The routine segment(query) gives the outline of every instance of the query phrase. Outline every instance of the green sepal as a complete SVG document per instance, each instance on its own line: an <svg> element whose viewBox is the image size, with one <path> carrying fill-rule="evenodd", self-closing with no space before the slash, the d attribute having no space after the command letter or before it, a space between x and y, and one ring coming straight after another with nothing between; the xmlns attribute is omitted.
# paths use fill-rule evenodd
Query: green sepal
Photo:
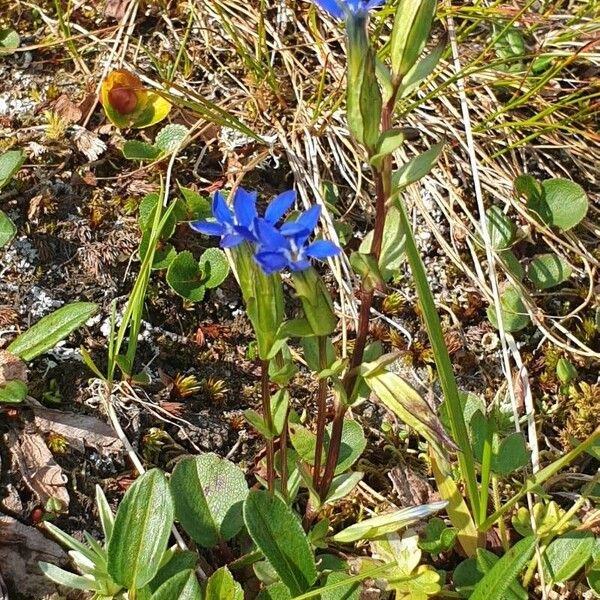
<svg viewBox="0 0 600 600"><path fill-rule="evenodd" d="M351 15L346 22L347 30L348 79L347 88L347 115L349 127L355 138L371 152L375 149L379 135L379 129L382 105L382 97L377 79L375 54L369 43L367 31L367 17L363 15Z"/></svg>
<svg viewBox="0 0 600 600"><path fill-rule="evenodd" d="M304 315L311 327L314 335L323 336L327 335L333 332L337 323L337 318L334 313L333 302L329 293L322 280L313 268L309 268L305 270L293 273L292 276L297 295L301 302L304 310Z"/></svg>

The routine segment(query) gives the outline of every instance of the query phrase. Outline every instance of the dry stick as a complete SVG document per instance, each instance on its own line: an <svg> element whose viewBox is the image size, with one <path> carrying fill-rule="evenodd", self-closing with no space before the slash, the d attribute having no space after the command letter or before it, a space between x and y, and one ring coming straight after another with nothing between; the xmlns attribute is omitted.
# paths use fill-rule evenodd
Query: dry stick
<svg viewBox="0 0 600 600"><path fill-rule="evenodd" d="M271 408L269 382L269 360L261 360L261 389L263 416L267 430L271 433L273 430L273 426ZM274 465L274 442L273 437L265 437L266 446L267 478L269 492L274 493L274 484L275 480Z"/></svg>

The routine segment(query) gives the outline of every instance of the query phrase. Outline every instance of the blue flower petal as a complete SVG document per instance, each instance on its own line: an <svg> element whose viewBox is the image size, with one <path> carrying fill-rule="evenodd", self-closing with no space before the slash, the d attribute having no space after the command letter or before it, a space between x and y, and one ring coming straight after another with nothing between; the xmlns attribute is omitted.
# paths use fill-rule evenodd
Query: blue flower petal
<svg viewBox="0 0 600 600"><path fill-rule="evenodd" d="M385 4L386 0L369 0L366 4L364 10L368 11L373 9L374 8L381 6Z"/></svg>
<svg viewBox="0 0 600 600"><path fill-rule="evenodd" d="M284 255L280 252L263 251L257 253L255 256L256 261L265 273L270 274L279 271L288 266L288 261Z"/></svg>
<svg viewBox="0 0 600 600"><path fill-rule="evenodd" d="M288 240L274 227L269 223L263 219L258 219L255 221L259 244L270 250L279 250L286 249L290 246Z"/></svg>
<svg viewBox="0 0 600 600"><path fill-rule="evenodd" d="M288 209L292 206L296 198L296 192L293 190L289 190L282 193L277 196L271 201L266 210L264 216L265 220L272 224L277 223Z"/></svg>
<svg viewBox="0 0 600 600"><path fill-rule="evenodd" d="M223 224L227 223L233 225L233 216L222 194L218 190L214 195L212 206L212 211L214 216L218 222Z"/></svg>
<svg viewBox="0 0 600 600"><path fill-rule="evenodd" d="M284 223L280 228L281 234L287 237L295 237L299 235L306 235L307 238L312 232L308 230L300 223L295 221Z"/></svg>
<svg viewBox="0 0 600 600"><path fill-rule="evenodd" d="M301 259L289 263L289 266L291 270L296 272L308 269L311 265L310 266L310 261L306 259Z"/></svg>
<svg viewBox="0 0 600 600"><path fill-rule="evenodd" d="M308 257L319 259L324 259L338 255L342 251L334 242L327 240L317 240L306 247L305 252Z"/></svg>
<svg viewBox="0 0 600 600"><path fill-rule="evenodd" d="M256 204L257 192L249 192L241 187L236 190L233 201L234 211L237 223L243 227L250 228L257 216Z"/></svg>
<svg viewBox="0 0 600 600"><path fill-rule="evenodd" d="M235 232L239 234L246 240L250 242L256 242L257 238L254 232L254 225L251 226L251 228L237 225L234 228Z"/></svg>
<svg viewBox="0 0 600 600"><path fill-rule="evenodd" d="M342 1L338 2L337 0L315 0L315 3L328 12L332 16L338 19L342 19L344 16L344 12L341 5Z"/></svg>
<svg viewBox="0 0 600 600"><path fill-rule="evenodd" d="M205 221L195 221L190 223L190 227L197 232L206 235L222 236L224 233L224 229L223 225L215 222Z"/></svg>
<svg viewBox="0 0 600 600"><path fill-rule="evenodd" d="M230 248L238 245L244 241L244 237L239 234L235 233L230 233L223 236L220 242L220 246L223 248Z"/></svg>

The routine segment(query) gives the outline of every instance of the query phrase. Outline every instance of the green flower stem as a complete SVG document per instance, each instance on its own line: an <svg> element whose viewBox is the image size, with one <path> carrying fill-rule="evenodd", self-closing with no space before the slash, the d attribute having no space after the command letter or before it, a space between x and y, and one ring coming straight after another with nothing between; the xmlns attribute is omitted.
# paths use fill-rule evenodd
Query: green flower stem
<svg viewBox="0 0 600 600"><path fill-rule="evenodd" d="M466 427L458 390L448 351L444 341L439 316L436 309L433 295L428 283L425 269L415 241L404 203L400 199L397 203L399 209L401 225L405 234L405 250L411 268L429 339L431 343L443 393L447 404L453 437L460 449L458 456L460 470L466 486L467 495L476 524L481 524L486 515L480 516L479 497L475 466L471 446Z"/></svg>
<svg viewBox="0 0 600 600"><path fill-rule="evenodd" d="M489 489L491 474L492 450L493 430L488 420L486 428L486 434L483 446L483 452L481 464L481 480L480 485L479 508L479 515L487 516L487 511L489 495Z"/></svg>
<svg viewBox="0 0 600 600"><path fill-rule="evenodd" d="M263 417L267 428L269 432L273 432L273 426L270 397L269 380L269 360L261 360L261 390ZM267 476L268 489L270 493L274 493L275 474L274 465L274 444L273 437L265 438L266 450Z"/></svg>
<svg viewBox="0 0 600 600"><path fill-rule="evenodd" d="M326 404L327 396L327 378L320 378L318 383L317 400L317 424L313 478L313 485L316 491L318 489L321 469L321 460L323 448L326 420L326 414L327 408ZM326 344L327 340L327 336L318 336L318 345L319 367L321 371L327 367Z"/></svg>

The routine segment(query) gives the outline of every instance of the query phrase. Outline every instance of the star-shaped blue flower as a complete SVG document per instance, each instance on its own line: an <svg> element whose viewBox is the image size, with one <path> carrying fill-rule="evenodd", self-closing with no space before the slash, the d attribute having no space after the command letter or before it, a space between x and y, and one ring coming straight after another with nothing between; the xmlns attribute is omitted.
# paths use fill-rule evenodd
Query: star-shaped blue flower
<svg viewBox="0 0 600 600"><path fill-rule="evenodd" d="M246 241L256 243L258 239L256 232L256 224L258 217L256 206L257 192L250 192L241 187L236 190L233 199L233 212L228 206L222 194L218 191L214 194L212 208L214 220L208 221L196 221L189 224L193 230L206 235L221 236L220 247L225 248L232 248ZM275 197L267 207L263 220L273 227L294 203L296 195L294 191L289 190Z"/></svg>
<svg viewBox="0 0 600 600"><path fill-rule="evenodd" d="M310 258L322 260L338 255L342 250L330 240L318 240L308 243L308 239L313 232L318 222L321 206L315 205L300 215L297 220L283 224L279 230L265 219L257 219L256 226L259 248L255 255L255 259L265 273L270 274L288 268L293 271L301 271L310 267Z"/></svg>
<svg viewBox="0 0 600 600"><path fill-rule="evenodd" d="M340 19L344 19L349 16L363 15L367 13L372 9L385 4L386 0L314 0L316 4L326 11L335 18Z"/></svg>

